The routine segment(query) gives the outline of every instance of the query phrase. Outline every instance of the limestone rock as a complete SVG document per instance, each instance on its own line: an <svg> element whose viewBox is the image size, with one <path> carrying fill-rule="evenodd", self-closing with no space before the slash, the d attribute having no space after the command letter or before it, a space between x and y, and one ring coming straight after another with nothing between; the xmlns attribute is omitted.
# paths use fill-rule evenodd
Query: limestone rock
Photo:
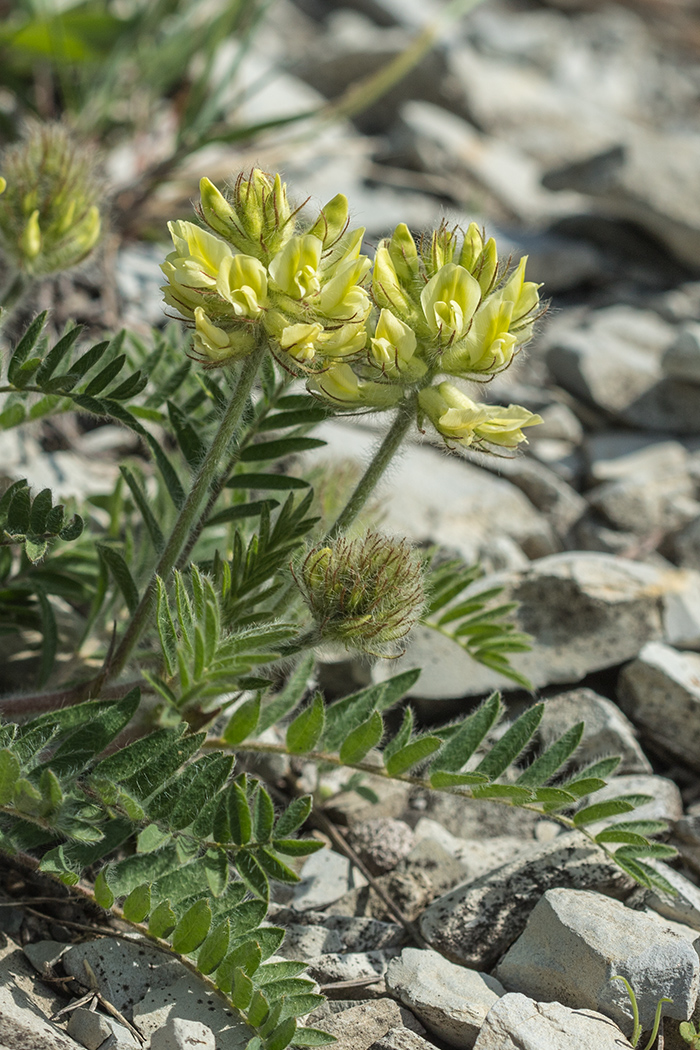
<svg viewBox="0 0 700 1050"><path fill-rule="evenodd" d="M437 952L406 947L399 957L391 961L386 977L388 990L420 1018L430 1032L456 1047L468 1047L472 1045L490 1008L504 991L499 982L486 974L452 963Z"/></svg>
<svg viewBox="0 0 700 1050"><path fill-rule="evenodd" d="M681 652L659 642L650 642L641 651L637 659L623 669L618 680L618 698L621 707L630 718L666 750L679 757L696 770L700 770L700 655L690 652Z"/></svg>
<svg viewBox="0 0 700 1050"><path fill-rule="evenodd" d="M311 855L305 862L301 872L301 882L296 885L292 896L291 907L299 911L321 909L341 897L352 888L366 885L366 880L350 863L347 858L330 850L324 850Z"/></svg>
<svg viewBox="0 0 700 1050"><path fill-rule="evenodd" d="M5 936L0 934L0 1043L10 1047L25 1050L81 1050L80 1044L46 1018L66 1003L36 980L36 976L21 949Z"/></svg>
<svg viewBox="0 0 700 1050"><path fill-rule="evenodd" d="M546 747L579 721L583 721L585 725L582 740L575 757L577 763L584 765L604 754L619 754L623 757L618 769L620 773L651 773L651 765L637 741L634 727L615 704L587 688L581 688L547 699L539 732Z"/></svg>
<svg viewBox="0 0 700 1050"><path fill-rule="evenodd" d="M174 957L147 944L113 938L106 938L72 946L62 957L62 964L67 973L74 977L84 985L90 986L84 963L87 962L97 979L100 992L130 1021L132 1008L148 991L165 989L188 974L183 965Z"/></svg>
<svg viewBox="0 0 700 1050"><path fill-rule="evenodd" d="M164 1027L155 1032L151 1038L150 1050L216 1050L214 1034L204 1023L176 1018L169 1018Z"/></svg>
<svg viewBox="0 0 700 1050"><path fill-rule="evenodd" d="M474 1046L474 1050L623 1050L631 1045L612 1021L602 1015L590 1010L571 1010L557 1002L538 1003L519 993L510 993L503 996L490 1011Z"/></svg>
<svg viewBox="0 0 700 1050"><path fill-rule="evenodd" d="M396 1027L389 1030L384 1036L372 1043L368 1050L432 1050L434 1044L426 1040L408 1028Z"/></svg>
<svg viewBox="0 0 700 1050"><path fill-rule="evenodd" d="M401 1010L393 999L381 998L367 1004L353 1006L323 1021L321 1027L330 1034L335 1036L337 1040L333 1045L339 1050L365 1050L377 1040L384 1036L390 1029L400 1027L402 1023Z"/></svg>
<svg viewBox="0 0 700 1050"><path fill-rule="evenodd" d="M596 833L605 826L630 820L648 820L677 821L683 814L683 803L679 789L673 780L653 774L637 773L613 776L604 787L590 797L590 802L602 802L615 797L629 795L649 795L650 801L635 808L634 811L609 817L599 823L589 825L589 830Z"/></svg>
<svg viewBox="0 0 700 1050"><path fill-rule="evenodd" d="M663 356L662 365L665 374L670 377L696 384L700 383L700 322L686 324Z"/></svg>
<svg viewBox="0 0 700 1050"><path fill-rule="evenodd" d="M208 1028L214 1033L217 1050L243 1050L254 1034L252 1030L242 1023L223 997L215 991L211 990L193 975L188 973L174 984L165 988L152 989L133 1007L133 1024L147 1039L152 1038L155 1033L176 1019L196 1022Z"/></svg>
<svg viewBox="0 0 700 1050"><path fill-rule="evenodd" d="M555 886L579 889L593 889L617 895L630 889L634 883L605 854L579 832L573 831L561 835L530 853L484 875L470 883L459 887L435 901L427 908L420 920L421 931L428 942L455 962L478 969L488 970L523 930L530 914L543 892Z"/></svg>
<svg viewBox="0 0 700 1050"><path fill-rule="evenodd" d="M666 436L654 435L641 431L606 430L586 436L585 449L588 472L591 482L606 482L641 476L657 476L665 471L675 474L687 471L689 458L687 450L681 442Z"/></svg>
<svg viewBox="0 0 700 1050"><path fill-rule="evenodd" d="M82 1007L80 1007L70 1012L67 1028L67 1033L77 1040L87 1050L98 1050L102 1047L106 1050L110 1047L119 1047L119 1050L140 1050L140 1045L128 1029L113 1018ZM171 1044L174 1050L178 1044ZM210 1050L206 1046L200 1050Z"/></svg>
<svg viewBox="0 0 700 1050"><path fill-rule="evenodd" d="M509 991L516 991L538 1000L555 1000L566 1006L594 1009L607 1015L629 1034L631 1030L632 1009L624 984L611 979L616 973L626 977L637 996L640 1020L645 1031L651 1029L658 999L666 995L674 1001L663 1005L663 1014L681 1020L688 1019L693 1013L700 983L700 961L692 945L662 924L601 894L557 888L546 892L535 907L522 934L512 946L496 970L497 977Z"/></svg>
<svg viewBox="0 0 700 1050"><path fill-rule="evenodd" d="M414 838L410 827L403 821L395 819L378 817L354 826L348 836L348 840L373 875L380 875L394 868L413 848Z"/></svg>

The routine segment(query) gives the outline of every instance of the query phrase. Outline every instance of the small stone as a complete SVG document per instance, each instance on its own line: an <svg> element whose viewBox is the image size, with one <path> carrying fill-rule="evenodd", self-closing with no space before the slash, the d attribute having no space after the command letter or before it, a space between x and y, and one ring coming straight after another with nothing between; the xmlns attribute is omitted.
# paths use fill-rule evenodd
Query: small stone
<svg viewBox="0 0 700 1050"><path fill-rule="evenodd" d="M651 888L640 887L634 892L646 907L652 909L661 916L677 924L682 924L696 933L700 930L700 888L680 872L660 861L648 860L651 865L669 882L675 891L675 896L655 887Z"/></svg>
<svg viewBox="0 0 700 1050"><path fill-rule="evenodd" d="M655 476L664 471L675 474L687 471L689 458L686 448L678 441L640 431L634 432L615 430L591 434L586 438L585 447L589 479L594 483L614 481L636 476Z"/></svg>
<svg viewBox="0 0 700 1050"><path fill-rule="evenodd" d="M675 379L696 384L700 383L700 323L689 323L684 326L677 338L667 350L662 359L662 367L665 374Z"/></svg>
<svg viewBox="0 0 700 1050"><path fill-rule="evenodd" d="M689 1018L693 1013L700 983L700 961L692 945L662 924L601 894L560 888L547 891L536 905L523 932L496 969L497 977L509 991L519 992L537 1000L555 1000L566 1006L594 1009L607 1015L627 1032L631 1031L632 1009L625 985L612 979L615 974L624 975L636 993L641 1024L646 1031L652 1027L658 1000L665 995L673 1000L662 1008L665 1015L681 1020Z"/></svg>
<svg viewBox="0 0 700 1050"><path fill-rule="evenodd" d="M637 741L634 727L615 704L587 688L579 688L545 700L544 714L539 729L544 746L548 747L558 738L580 721L585 723L581 742L575 754L575 762L580 765L589 764L602 754L618 754L623 757L618 769L620 773L651 773L651 765Z"/></svg>
<svg viewBox="0 0 700 1050"><path fill-rule="evenodd" d="M347 858L331 850L326 849L311 855L305 862L301 872L301 882L296 885L290 905L294 910L301 911L322 909L343 896L354 887L366 886L366 880L354 867Z"/></svg>
<svg viewBox="0 0 700 1050"><path fill-rule="evenodd" d="M612 1021L595 1011L569 1009L557 1002L538 1003L520 993L509 993L501 997L490 1011L474 1045L474 1050L623 1050L632 1046Z"/></svg>
<svg viewBox="0 0 700 1050"><path fill-rule="evenodd" d="M38 972L45 976L50 973L71 945L57 941L39 941L25 945L23 949L26 956Z"/></svg>
<svg viewBox="0 0 700 1050"><path fill-rule="evenodd" d="M165 988L152 989L133 1007L133 1024L147 1040L166 1026L171 1018L197 1022L205 1026L214 1033L217 1050L243 1050L253 1036L252 1030L240 1020L224 998L219 993L209 989L201 980L188 973L173 985Z"/></svg>
<svg viewBox="0 0 700 1050"><path fill-rule="evenodd" d="M62 964L66 972L88 988L89 981L84 962L88 963L97 980L100 993L131 1022L131 1007L150 990L166 988L180 979L187 972L179 960L144 943L114 938L106 938L72 946L62 957Z"/></svg>
<svg viewBox="0 0 700 1050"><path fill-rule="evenodd" d="M435 901L425 910L420 921L421 932L428 942L455 962L487 972L523 930L530 914L543 892L556 885L580 889L593 889L619 894L632 888L634 882L597 847L578 831L565 832L552 841L464 886L459 887Z"/></svg>
<svg viewBox="0 0 700 1050"><path fill-rule="evenodd" d="M405 1027L397 1027L391 1029L378 1040L371 1044L368 1050L433 1050L434 1044L428 1042L421 1036Z"/></svg>
<svg viewBox="0 0 700 1050"><path fill-rule="evenodd" d="M389 962L397 953L397 948L373 951L338 954L330 953L311 960L308 968L309 976L320 984L327 984L375 977L377 982L384 976Z"/></svg>
<svg viewBox="0 0 700 1050"><path fill-rule="evenodd" d="M213 1032L204 1024L200 1022L178 1018L169 1018L164 1027L155 1032L151 1037L150 1050L216 1050L216 1042Z"/></svg>
<svg viewBox="0 0 700 1050"><path fill-rule="evenodd" d="M323 1021L322 1029L337 1038L336 1050L366 1050L372 1043L386 1034L389 1030L402 1024L401 1009L392 999L380 998L368 1004L354 1006Z"/></svg>
<svg viewBox="0 0 700 1050"><path fill-rule="evenodd" d="M681 528L700 514L700 504L693 497L695 486L687 471L673 473L667 465L661 473L653 474L649 472L602 484L587 494L590 506L615 528L630 531L638 535L645 535L655 531L666 532Z"/></svg>
<svg viewBox="0 0 700 1050"><path fill-rule="evenodd" d="M618 700L623 711L657 743L670 753L680 758L695 770L700 770L700 654L692 652L680 652L660 642L649 642L640 652L638 658L623 668L618 681Z"/></svg>
<svg viewBox="0 0 700 1050"><path fill-rule="evenodd" d="M372 875L380 875L395 868L400 861L409 854L414 845L414 836L409 826L403 821L395 819L379 817L354 826L348 836L348 841L368 868Z"/></svg>
<svg viewBox="0 0 700 1050"><path fill-rule="evenodd" d="M277 953L287 959L302 959L307 960L328 953L343 952L343 943L339 934L320 925L311 925L305 926L293 924L285 927L285 939Z"/></svg>
<svg viewBox="0 0 700 1050"><path fill-rule="evenodd" d="M19 947L5 935L0 934L0 1043L17 1050L79 1050L81 1045L46 1018L65 1005L65 1001L36 979L36 973Z"/></svg>
<svg viewBox="0 0 700 1050"><path fill-rule="evenodd" d="M108 1017L91 1010L80 1007L70 1012L67 1028L67 1032L88 1050L97 1050L107 1045L109 1039L112 1045L117 1045L125 1050L130 1047L139 1050L139 1044L129 1030L113 1018Z"/></svg>
<svg viewBox="0 0 700 1050"><path fill-rule="evenodd" d="M498 981L488 975L450 962L435 951L405 948L399 957L390 963L386 977L387 989L419 1017L429 1031L454 1046L467 1047L472 1045L490 1008L504 990Z"/></svg>

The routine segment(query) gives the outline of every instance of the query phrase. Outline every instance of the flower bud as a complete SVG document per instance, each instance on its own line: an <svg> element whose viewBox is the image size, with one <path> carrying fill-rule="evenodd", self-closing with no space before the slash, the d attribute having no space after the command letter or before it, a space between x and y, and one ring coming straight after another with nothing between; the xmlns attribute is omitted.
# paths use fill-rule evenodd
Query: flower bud
<svg viewBox="0 0 700 1050"><path fill-rule="evenodd" d="M383 308L376 326L374 337L370 338L370 361L388 377L400 375L409 381L417 381L427 372L427 365L415 356L417 344L416 336L412 329L388 310Z"/></svg>
<svg viewBox="0 0 700 1050"><path fill-rule="evenodd" d="M407 635L420 618L425 603L422 562L419 554L411 548L407 540L396 540L369 531L364 537L351 541L341 538L326 546L312 550L301 565L297 583L324 640L342 642L347 648L384 656L398 655L396 642Z"/></svg>
<svg viewBox="0 0 700 1050"><path fill-rule="evenodd" d="M348 409L370 408L382 410L394 407L402 397L402 391L397 385L384 384L362 379L353 370L350 365L345 363L332 366L308 379L306 384L309 393L321 399Z"/></svg>
<svg viewBox="0 0 700 1050"><path fill-rule="evenodd" d="M32 275L40 276L67 269L80 263L90 252L99 238L101 221L97 203L99 188L90 154L76 145L65 127L56 124L30 126L21 142L7 149L1 159L6 178L0 178L0 246L19 268Z"/></svg>
<svg viewBox="0 0 700 1050"><path fill-rule="evenodd" d="M318 219L308 231L308 233L320 239L325 249L333 246L341 237L347 228L349 220L348 215L348 201L344 194L338 194L330 201L324 205L320 212Z"/></svg>
<svg viewBox="0 0 700 1050"><path fill-rule="evenodd" d="M253 169L247 179L239 175L228 200L206 177L200 181L200 215L211 229L222 236L240 252L253 256L267 263L274 254L281 250L294 232L292 221L293 213L287 198L286 187L278 174L272 176L258 169Z"/></svg>
<svg viewBox="0 0 700 1050"><path fill-rule="evenodd" d="M441 367L444 372L457 376L466 376L484 374L494 374L506 368L510 363L518 342L517 336L509 331L513 308L512 302L501 300L499 296L495 295L488 298L475 313L472 324L467 335L460 341L447 349L441 358Z"/></svg>
<svg viewBox="0 0 700 1050"><path fill-rule="evenodd" d="M195 325L193 344L196 353L213 367L247 356L254 349L256 338L250 327L242 326L232 330L225 330L214 324L206 314L202 307L197 307L193 310Z"/></svg>
<svg viewBox="0 0 700 1050"><path fill-rule="evenodd" d="M490 291L497 273L498 265L497 247L493 237L484 243L483 236L476 223L472 222L465 233L459 260L459 264L469 271L477 280L484 296Z"/></svg>

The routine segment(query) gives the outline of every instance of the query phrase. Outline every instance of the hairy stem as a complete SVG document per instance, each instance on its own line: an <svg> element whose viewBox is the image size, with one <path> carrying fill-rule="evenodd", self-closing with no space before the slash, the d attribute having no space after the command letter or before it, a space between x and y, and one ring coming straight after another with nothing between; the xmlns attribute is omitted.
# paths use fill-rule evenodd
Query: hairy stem
<svg viewBox="0 0 700 1050"><path fill-rule="evenodd" d="M147 585L137 608L117 648L93 684L93 693L98 692L104 683L121 672L149 624L152 613L157 576L167 579L177 562L193 528L195 528L202 508L216 475L221 458L226 452L236 432L266 349L266 344L263 342L244 360L235 390L223 416L215 436L182 507L158 564Z"/></svg>
<svg viewBox="0 0 700 1050"><path fill-rule="evenodd" d="M332 540L351 525L363 508L402 443L416 416L417 395L413 394L402 402L397 411L396 417L377 451L343 510L324 538L324 543Z"/></svg>

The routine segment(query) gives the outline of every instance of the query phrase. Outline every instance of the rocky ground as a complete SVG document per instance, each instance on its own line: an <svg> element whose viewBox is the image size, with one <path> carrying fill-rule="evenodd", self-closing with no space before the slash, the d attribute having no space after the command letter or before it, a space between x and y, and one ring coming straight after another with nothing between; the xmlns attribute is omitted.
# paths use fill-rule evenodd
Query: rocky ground
<svg viewBox="0 0 700 1050"><path fill-rule="evenodd" d="M325 128L309 142L292 129L243 154L215 151L195 159L154 202L151 217L184 215L198 175L220 178L254 161L284 170L292 186L321 200L345 191L372 244L401 220L418 231L447 218L483 220L503 251L529 255L528 271L553 302L529 354L487 389L495 401L521 403L544 417L525 453L514 460L452 457L417 441L394 468L381 496L385 528L482 561L490 577L519 603L518 622L534 639L532 651L513 660L548 702L541 737L547 742L583 717L586 723L582 760L619 752L624 759L609 792L653 795L644 812L669 820L680 862L664 872L679 890L674 898L636 888L576 834L508 809L391 788L375 807L352 794L339 794L327 811L361 861L359 869L337 848L310 857L295 894L276 903L270 920L287 926L286 955L304 960L330 1001L309 1020L337 1035L339 1050L427 1050L432 1046L498 1050L605 1050L629 1045L631 1010L619 973L637 990L643 1028L650 1029L657 1000L666 994L664 1050L682 1047L677 1022L694 1014L700 981L700 130L700 17L695 3L491 0L448 30L405 82L354 120ZM220 1000L185 968L68 901L30 873L9 868L2 880L0 971L0 1043L25 1048L239 1048L248 1040ZM263 87L242 103L243 118L260 121L337 96L358 77L382 69L441 8L439 0L282 1L244 65L242 77ZM370 672L378 680L411 665L424 667L413 701L424 721L441 722L499 686L516 713L528 698L451 643L425 630L399 662L377 664ZM95 325L113 313L136 327L162 323L158 266L163 249L135 242L118 250L108 297L89 273L58 289L61 309ZM47 454L34 438L3 437L4 463L63 494L102 491L124 450L124 435L108 427L72 435L70 445ZM327 456L365 461L378 430L366 420L326 425ZM330 661L324 672L330 686L367 681L368 667ZM138 172L138 158L121 156L110 161L116 185ZM407 923L399 925L384 898L397 904Z"/></svg>

